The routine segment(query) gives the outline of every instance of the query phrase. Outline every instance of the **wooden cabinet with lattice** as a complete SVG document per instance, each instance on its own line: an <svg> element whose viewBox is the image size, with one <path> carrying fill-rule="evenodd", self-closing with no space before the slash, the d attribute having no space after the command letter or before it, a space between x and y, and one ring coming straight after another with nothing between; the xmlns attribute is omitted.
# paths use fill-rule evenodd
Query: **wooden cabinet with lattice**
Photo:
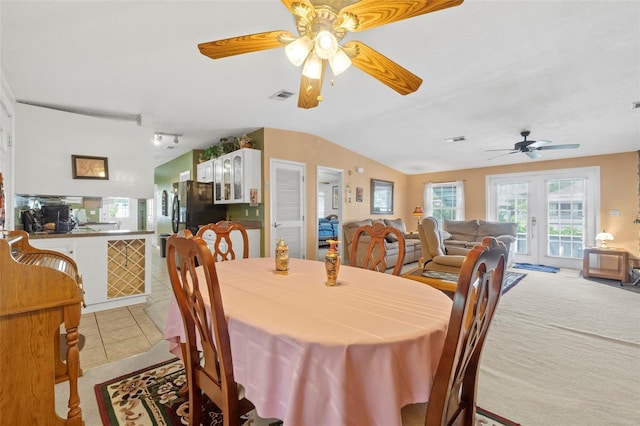
<svg viewBox="0 0 640 426"><path fill-rule="evenodd" d="M108 261L107 294L107 298L110 299L143 294L145 293L145 239L120 239L118 240L109 240L107 254Z"/></svg>

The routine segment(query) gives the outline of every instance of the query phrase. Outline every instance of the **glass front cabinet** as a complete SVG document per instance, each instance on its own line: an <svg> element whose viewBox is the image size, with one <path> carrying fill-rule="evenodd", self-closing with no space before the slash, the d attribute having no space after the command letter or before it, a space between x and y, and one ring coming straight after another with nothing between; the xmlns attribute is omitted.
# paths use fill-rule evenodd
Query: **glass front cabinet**
<svg viewBox="0 0 640 426"><path fill-rule="evenodd" d="M214 204L250 203L253 204L261 202L261 151L248 148L243 148L220 157L214 160L213 169L214 193Z"/></svg>

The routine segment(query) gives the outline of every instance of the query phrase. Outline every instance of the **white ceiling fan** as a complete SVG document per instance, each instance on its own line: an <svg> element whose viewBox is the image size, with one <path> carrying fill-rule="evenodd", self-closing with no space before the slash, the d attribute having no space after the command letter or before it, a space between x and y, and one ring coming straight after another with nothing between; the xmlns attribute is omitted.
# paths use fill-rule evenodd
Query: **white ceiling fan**
<svg viewBox="0 0 640 426"><path fill-rule="evenodd" d="M580 144L549 145L552 141L542 140L535 141L533 140L526 140L530 133L528 130L523 130L520 134L525 139L515 144L513 149L494 149L486 150L487 152L492 151L508 151L510 152L489 158L489 160L510 154L520 153L524 153L532 159L536 159L542 157L539 151L543 150L566 149L572 149L579 148Z"/></svg>

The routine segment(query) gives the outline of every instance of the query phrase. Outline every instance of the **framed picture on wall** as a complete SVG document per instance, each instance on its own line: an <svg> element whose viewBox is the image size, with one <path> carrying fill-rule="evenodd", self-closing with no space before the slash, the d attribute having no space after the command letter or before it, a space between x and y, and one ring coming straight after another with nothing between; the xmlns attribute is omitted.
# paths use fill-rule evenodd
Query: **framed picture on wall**
<svg viewBox="0 0 640 426"><path fill-rule="evenodd" d="M332 209L338 209L339 201L339 195L338 186L332 186Z"/></svg>
<svg viewBox="0 0 640 426"><path fill-rule="evenodd" d="M108 161L107 157L100 157L76 155L72 155L72 174L74 179L96 179L109 180Z"/></svg>
<svg viewBox="0 0 640 426"><path fill-rule="evenodd" d="M356 187L356 202L363 202L364 188L360 187Z"/></svg>
<svg viewBox="0 0 640 426"><path fill-rule="evenodd" d="M371 200L371 214L393 214L394 183L389 181L371 179L371 192L370 196Z"/></svg>

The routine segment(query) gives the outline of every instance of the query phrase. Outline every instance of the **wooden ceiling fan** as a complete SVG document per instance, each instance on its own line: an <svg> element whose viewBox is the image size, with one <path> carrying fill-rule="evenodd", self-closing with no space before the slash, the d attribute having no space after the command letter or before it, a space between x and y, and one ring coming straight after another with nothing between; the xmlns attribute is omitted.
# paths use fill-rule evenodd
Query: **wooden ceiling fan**
<svg viewBox="0 0 640 426"><path fill-rule="evenodd" d="M421 85L422 79L361 42L353 41L340 45L347 32L357 32L409 18L459 5L464 0L399 0L395 1L369 0L280 0L295 17L298 37L285 30L272 31L223 39L199 44L198 48L203 55L215 59L285 46L287 57L296 66L304 65L301 79L298 106L302 108L312 108L317 106L322 99L321 94L322 82L328 62L334 76L340 74L352 64L394 90L403 95L415 92Z"/></svg>

